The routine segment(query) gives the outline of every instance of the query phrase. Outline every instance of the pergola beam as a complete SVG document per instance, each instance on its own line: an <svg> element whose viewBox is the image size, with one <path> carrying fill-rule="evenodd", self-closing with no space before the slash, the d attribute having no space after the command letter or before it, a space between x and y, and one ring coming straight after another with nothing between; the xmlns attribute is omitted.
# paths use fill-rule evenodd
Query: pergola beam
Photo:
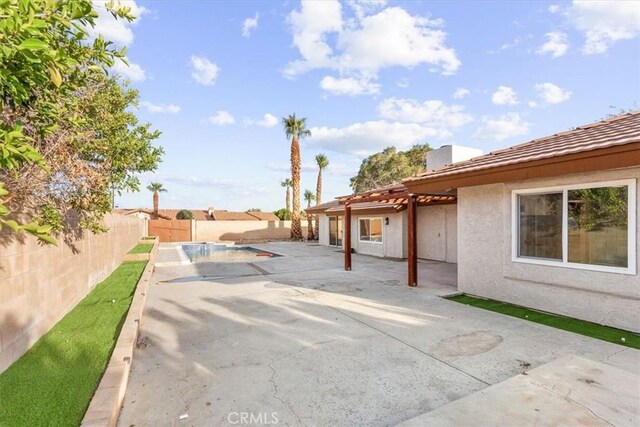
<svg viewBox="0 0 640 427"><path fill-rule="evenodd" d="M348 202L345 206L344 227L344 267L346 271L351 271L351 206Z"/></svg>
<svg viewBox="0 0 640 427"><path fill-rule="evenodd" d="M416 195L410 194L408 198L407 205L408 225L407 229L408 235L408 278L407 282L408 286L413 287L417 286L417 210Z"/></svg>

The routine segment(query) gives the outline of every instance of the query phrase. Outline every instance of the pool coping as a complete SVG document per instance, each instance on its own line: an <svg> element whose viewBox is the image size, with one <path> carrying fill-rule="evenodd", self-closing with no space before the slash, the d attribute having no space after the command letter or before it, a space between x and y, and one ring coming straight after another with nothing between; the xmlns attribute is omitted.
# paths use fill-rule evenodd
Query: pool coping
<svg viewBox="0 0 640 427"><path fill-rule="evenodd" d="M209 244L219 246L237 246L248 247L259 250L260 249L247 243L227 242L203 241L199 241L195 242L173 242L169 245L164 246L159 250L175 250L180 260L176 261L156 262L155 267L167 267L182 266L194 264L201 262L246 262L245 260L239 261L215 261L211 260L194 262L191 260L183 249L183 245L196 245ZM268 252L278 257L286 257L286 255L270 250L264 252ZM270 260L272 257L268 257Z"/></svg>
<svg viewBox="0 0 640 427"><path fill-rule="evenodd" d="M92 398L80 426L116 426L119 417L127 386L133 357L133 353L135 348L150 281L155 266L154 262L157 256L159 245L159 240L156 236L154 240L148 239L146 243L153 242L154 246L148 256L148 261L136 286L133 298L121 330L108 363L101 380Z"/></svg>

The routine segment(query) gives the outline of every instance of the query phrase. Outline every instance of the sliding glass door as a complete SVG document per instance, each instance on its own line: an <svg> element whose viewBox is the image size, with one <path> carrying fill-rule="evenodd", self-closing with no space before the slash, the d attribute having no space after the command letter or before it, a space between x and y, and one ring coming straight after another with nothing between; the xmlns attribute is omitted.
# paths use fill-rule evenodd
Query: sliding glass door
<svg viewBox="0 0 640 427"><path fill-rule="evenodd" d="M329 244L332 246L342 246L342 239L343 227L342 218L333 216L334 217L329 217Z"/></svg>

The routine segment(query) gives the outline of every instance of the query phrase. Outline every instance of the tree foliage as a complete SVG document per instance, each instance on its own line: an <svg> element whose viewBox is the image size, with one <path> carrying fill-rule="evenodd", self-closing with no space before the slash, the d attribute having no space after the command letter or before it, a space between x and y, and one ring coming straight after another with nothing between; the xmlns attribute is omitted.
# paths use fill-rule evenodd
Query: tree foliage
<svg viewBox="0 0 640 427"><path fill-rule="evenodd" d="M110 210L111 193L126 190L136 190L139 184L133 173L155 169L163 150L150 145L160 134L149 130L149 125L139 125L136 116L126 110L137 104L137 92L121 86L117 81L108 77L108 69L117 60L124 60L125 49L118 49L100 36L90 40L88 29L95 25L97 14L90 0L1 0L0 5L0 170L0 228L4 225L16 231L26 231L50 243L56 243L49 233L62 231L69 213L73 211L76 225L96 232L102 229L100 225L103 214ZM116 18L133 21L130 8L109 2L105 5ZM26 217L28 222L20 224L16 217Z"/></svg>
<svg viewBox="0 0 640 427"><path fill-rule="evenodd" d="M180 210L176 215L176 219L181 220L189 220L193 219L193 214L191 211L182 209L184 210Z"/></svg>
<svg viewBox="0 0 640 427"><path fill-rule="evenodd" d="M281 220L291 220L291 212L285 208L281 208L281 209L272 212Z"/></svg>
<svg viewBox="0 0 640 427"><path fill-rule="evenodd" d="M395 147L387 147L383 151L374 154L363 160L357 175L351 178L351 187L354 193L362 192L396 183L407 177L423 172L426 168L426 154L431 149L428 144L417 144L407 151L397 151Z"/></svg>

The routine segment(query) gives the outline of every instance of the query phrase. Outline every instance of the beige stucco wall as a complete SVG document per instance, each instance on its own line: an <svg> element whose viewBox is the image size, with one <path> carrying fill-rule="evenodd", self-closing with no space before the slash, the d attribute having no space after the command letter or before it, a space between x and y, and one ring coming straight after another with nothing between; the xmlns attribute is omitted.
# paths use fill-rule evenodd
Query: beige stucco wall
<svg viewBox="0 0 640 427"><path fill-rule="evenodd" d="M500 184L471 187L458 189L458 286L460 291L617 327L640 332L640 276L632 275L528 264L512 261L511 235L512 231L511 196L512 190L634 178L640 178L640 168L626 168L626 169ZM640 255L640 238L638 234L640 227L636 224L636 253ZM640 186L636 185L636 191L640 194Z"/></svg>
<svg viewBox="0 0 640 427"><path fill-rule="evenodd" d="M351 228L351 237L352 247L358 253L382 257L397 258L406 258L406 239L404 230L406 219L406 212L374 215L359 215L352 211ZM368 242L359 240L359 218L381 218L383 225L383 243ZM389 224L385 224L385 218L389 218Z"/></svg>
<svg viewBox="0 0 640 427"><path fill-rule="evenodd" d="M398 213L374 215L357 215L357 211L352 214L352 247L359 253L383 257L407 258L407 210ZM442 206L419 207L417 211L418 254L419 258L449 262L453 263L457 262L457 210L456 205L440 205ZM383 224L383 244L359 241L359 218L368 218L389 218L389 225ZM319 245L329 245L329 217L324 214L320 214L320 234Z"/></svg>
<svg viewBox="0 0 640 427"><path fill-rule="evenodd" d="M192 221L192 241L234 241L241 242L245 241L278 240L285 240L290 238L291 232L291 221ZM303 236L307 238L307 220L301 221Z"/></svg>
<svg viewBox="0 0 640 427"><path fill-rule="evenodd" d="M443 261L451 263L457 263L457 206L453 204L451 205L442 205L419 207L417 210L417 235L418 257L424 259Z"/></svg>
<svg viewBox="0 0 640 427"><path fill-rule="evenodd" d="M74 243L77 253L61 241L57 247L41 245L33 237L25 237L23 243L13 240L8 242L8 234L1 234L0 245L0 373L16 360L85 296L98 283L108 276L122 261L126 253L137 244L144 231L144 221L121 215L106 215L104 224L110 229L107 233L95 235L89 232Z"/></svg>

